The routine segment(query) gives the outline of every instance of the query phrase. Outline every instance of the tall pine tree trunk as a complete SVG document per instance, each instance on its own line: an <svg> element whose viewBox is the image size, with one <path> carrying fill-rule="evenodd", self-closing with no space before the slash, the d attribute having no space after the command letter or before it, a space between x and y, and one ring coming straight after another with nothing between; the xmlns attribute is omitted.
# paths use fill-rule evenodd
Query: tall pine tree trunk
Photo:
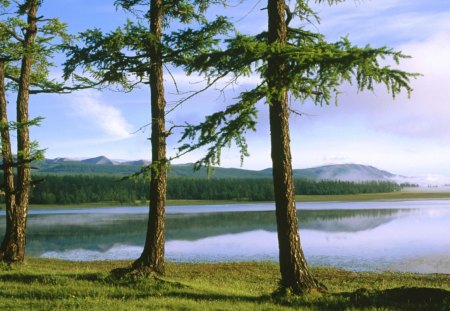
<svg viewBox="0 0 450 311"><path fill-rule="evenodd" d="M161 47L162 27L164 13L162 0L152 0L150 10L150 30L153 35L156 44L152 45L150 50L151 60L149 72L151 93L151 112L152 124L151 128L152 162L150 190L150 203L149 216L146 240L143 252L140 257L133 265L134 268L147 272L155 272L163 275L165 271L164 256L164 250L165 236L164 232L166 193L167 179L166 164L166 138L167 134L165 130L165 100L163 80L163 64Z"/></svg>
<svg viewBox="0 0 450 311"><path fill-rule="evenodd" d="M29 191L31 182L30 159L29 119L28 114L29 92L31 77L35 40L37 33L37 11L40 4L40 0L30 0L26 2L25 7L27 14L27 26L25 29L24 39L22 43L25 51L22 58L17 97L17 165L17 183L15 189L11 169L12 171L12 156L9 135L4 132L8 129L2 129L2 144L6 145L9 144L9 151L2 150L4 158L4 175L5 187L12 191L7 199L7 223L5 236L1 246L0 254L2 261L15 262L23 262L25 257L26 233L26 226L29 204ZM2 121L6 114L6 100L5 102L5 111L2 111ZM9 164L5 165L7 161Z"/></svg>
<svg viewBox="0 0 450 311"><path fill-rule="evenodd" d="M273 171L273 181L275 197L277 226L279 249L279 260L281 276L281 288L288 289L297 294L306 293L318 287L317 282L310 273L300 245L293 179L290 145L288 100L285 82L285 59L278 57L272 57L268 63L267 80L271 95L269 99L270 111L271 148ZM285 20L285 0L268 0L268 29L269 43L287 44L287 26Z"/></svg>
<svg viewBox="0 0 450 311"><path fill-rule="evenodd" d="M7 107L5 83L5 71L4 73L5 66L4 62L0 62L0 102L1 134L2 165L3 175L3 190L5 198L6 212L6 227L5 234L0 249L0 260L7 262L12 262L17 261L18 254L17 253L18 248L17 229L17 224L14 220L17 210L15 203L15 193L13 165L13 156L11 148L11 143L9 131L9 123L7 113Z"/></svg>

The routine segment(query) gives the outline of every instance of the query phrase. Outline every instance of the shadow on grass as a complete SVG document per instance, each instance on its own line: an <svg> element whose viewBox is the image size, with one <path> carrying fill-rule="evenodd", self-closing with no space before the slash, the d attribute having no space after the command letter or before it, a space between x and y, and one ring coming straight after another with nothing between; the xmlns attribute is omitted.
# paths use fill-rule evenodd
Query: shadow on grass
<svg viewBox="0 0 450 311"><path fill-rule="evenodd" d="M83 290L79 287L80 295L105 297L109 299L143 299L151 297L168 297L178 299L184 299L198 302L203 301L216 301L231 304L235 302L243 302L253 304L273 304L298 309L304 308L314 310L382 309L393 310L450 310L450 291L438 288L420 287L403 287L381 290L375 290L363 288L350 292L319 294L319 293L302 296L288 295L289 294L275 296L267 295L254 296L245 294L221 293L216 291L200 290L194 286L159 277L145 278L129 278L115 279L106 273L61 274L42 275L29 273L0 274L0 283L19 283L31 285L26 292L12 292L0 291L0 300L15 298L64 299L70 296L66 289L67 285L76 290L78 286L83 286ZM85 284L77 285L76 280L95 283L88 289L84 288ZM48 285L53 289L53 285L61 285L58 290L48 290L47 286L41 285ZM105 292L101 291L102 287L109 289Z"/></svg>
<svg viewBox="0 0 450 311"><path fill-rule="evenodd" d="M450 291L437 288L415 287L402 287L383 290L370 290L363 288L357 290L353 292L341 293L331 293L318 297L313 298L306 296L285 296L275 298L276 302L281 305L295 307L308 307L312 309L323 310L367 309L410 310L450 310Z"/></svg>
<svg viewBox="0 0 450 311"><path fill-rule="evenodd" d="M34 283L47 284L56 284L61 278L57 276L53 275L43 275L23 274L11 274L7 275L4 275L0 276L0 282L10 282L26 284Z"/></svg>
<svg viewBox="0 0 450 311"><path fill-rule="evenodd" d="M0 275L0 282L4 283L9 282L25 284L43 284L48 285L66 283L73 283L73 281L86 281L94 283L109 284L113 284L117 286L128 287L137 287L144 284L150 285L158 289L175 289L190 288L190 286L179 282L170 280L156 275L145 276L135 275L130 275L119 278L113 275L106 273L85 273L79 274L75 273L53 274L14 273L8 274Z"/></svg>
<svg viewBox="0 0 450 311"><path fill-rule="evenodd" d="M335 293L300 296L287 295L275 297L269 295L255 296L250 296L229 294L186 292L178 292L166 293L165 296L192 300L197 301L221 301L225 303L240 302L246 302L255 304L272 303L296 309L300 309L305 308L313 310L343 310L354 309L358 310L362 309L413 310L450 310L450 291L435 288L402 287L384 290L374 290L360 289L353 292L343 293Z"/></svg>
<svg viewBox="0 0 450 311"><path fill-rule="evenodd" d="M179 298L192 300L197 301L211 301L211 300L224 302L234 302L238 301L241 302L258 303L269 302L273 299L268 295L260 296L251 296L231 294L208 293L192 292L181 292L177 292L169 293L164 296L175 298Z"/></svg>
<svg viewBox="0 0 450 311"><path fill-rule="evenodd" d="M372 303L383 302L390 305L394 305L398 303L416 305L423 305L432 304L441 305L445 303L450 304L450 291L437 288L415 287L401 287L399 288L394 288L381 291L370 291L362 289L350 294L351 300L355 303Z"/></svg>
<svg viewBox="0 0 450 311"><path fill-rule="evenodd" d="M101 274L97 273L93 273L73 274L25 274L19 273L21 274L8 274L0 276L0 282L13 282L29 284L30 283L53 284L59 282L70 281L70 279L74 280L95 281L105 281L105 276Z"/></svg>

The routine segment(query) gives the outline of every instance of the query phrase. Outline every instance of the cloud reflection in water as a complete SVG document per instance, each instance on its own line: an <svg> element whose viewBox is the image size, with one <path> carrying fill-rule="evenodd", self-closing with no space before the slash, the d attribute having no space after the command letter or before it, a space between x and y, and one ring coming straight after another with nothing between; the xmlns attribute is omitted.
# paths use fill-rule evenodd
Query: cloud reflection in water
<svg viewBox="0 0 450 311"><path fill-rule="evenodd" d="M418 202L411 202L412 209L405 209L406 202L388 203L394 207L399 204L400 209L386 209L387 202L379 202L380 209L372 209L377 206L372 202L369 209L336 209L332 202L332 209L327 209L327 203L316 206L323 209L300 210L300 222L302 247L310 265L330 265L352 270L394 270L433 273L450 273L450 201L440 200L423 202L422 208ZM273 211L262 211L232 212L167 215L167 232L166 255L168 260L189 262L202 261L228 261L263 260L278 261L277 238ZM128 215L108 215L103 218L93 214L91 220L85 227L70 215L57 216L59 222L68 217L67 224L57 224L51 215L37 215L30 219L30 253L35 256L57 258L72 260L99 260L132 259L138 258L142 250L146 221L142 214Z"/></svg>

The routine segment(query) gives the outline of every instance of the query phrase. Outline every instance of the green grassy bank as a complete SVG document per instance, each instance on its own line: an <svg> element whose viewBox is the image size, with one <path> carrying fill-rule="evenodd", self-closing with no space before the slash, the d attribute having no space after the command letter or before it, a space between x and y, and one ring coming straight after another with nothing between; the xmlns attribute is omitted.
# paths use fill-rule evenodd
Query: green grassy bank
<svg viewBox="0 0 450 311"><path fill-rule="evenodd" d="M408 200L431 199L450 199L450 193L446 192L425 192L395 191L397 192L381 193L369 193L365 194L345 195L300 195L296 196L297 202L309 202L332 201L346 201L350 202L365 201L390 200Z"/></svg>
<svg viewBox="0 0 450 311"><path fill-rule="evenodd" d="M90 208L113 207L118 207L122 206L126 207L133 206L148 206L150 202L142 202L142 201L131 203L123 203L112 201L106 201L104 202L89 203L77 204L69 204L65 205L57 204L34 204L30 205L32 210L33 209L37 210L42 209L56 209L79 208ZM223 200L167 200L166 206L195 205L207 205L230 204L253 203L249 201Z"/></svg>
<svg viewBox="0 0 450 311"><path fill-rule="evenodd" d="M351 195L297 195L296 198L297 202L316 202L339 201L346 202L393 200L408 200L431 199L450 199L450 193L446 192L410 192L398 191L400 192L380 193L359 194ZM106 202L79 204L60 205L40 204L34 204L30 207L34 209L83 208L105 207L122 206L129 206L134 204L126 203L122 203L111 201ZM252 201L224 200L167 200L167 206L192 205L206 205L229 204L238 204L259 203ZM148 202L139 201L134 203L135 206L148 206Z"/></svg>
<svg viewBox="0 0 450 311"><path fill-rule="evenodd" d="M326 268L314 268L313 272L328 288L328 294L315 293L302 297L287 296L277 297L271 295L276 288L278 275L277 264L271 263L167 264L167 276L156 279L130 279L122 280L112 279L109 275L110 269L125 266L130 262L111 261L82 263L47 259L35 259L29 258L24 265L12 266L0 265L0 310L361 310L450 310L450 275L428 275L393 273L358 273Z"/></svg>

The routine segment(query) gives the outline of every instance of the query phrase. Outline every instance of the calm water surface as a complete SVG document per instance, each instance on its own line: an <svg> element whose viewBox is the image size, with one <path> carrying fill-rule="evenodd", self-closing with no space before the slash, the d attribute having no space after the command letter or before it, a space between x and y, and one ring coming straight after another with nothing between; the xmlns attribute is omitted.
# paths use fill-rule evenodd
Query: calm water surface
<svg viewBox="0 0 450 311"><path fill-rule="evenodd" d="M299 203L300 236L304 252L310 265L318 266L329 265L352 270L391 270L433 273L450 273L450 200L418 200L414 201ZM273 204L255 204L199 206L176 206L167 208L166 230L166 256L168 260L185 262L206 261L221 261L264 260L277 261L278 255L274 208ZM148 207L115 207L105 208L51 210L31 210L28 225L27 251L29 256L57 258L72 260L98 260L131 259L139 257L145 237ZM0 234L3 235L5 225L4 212L0 211Z"/></svg>

